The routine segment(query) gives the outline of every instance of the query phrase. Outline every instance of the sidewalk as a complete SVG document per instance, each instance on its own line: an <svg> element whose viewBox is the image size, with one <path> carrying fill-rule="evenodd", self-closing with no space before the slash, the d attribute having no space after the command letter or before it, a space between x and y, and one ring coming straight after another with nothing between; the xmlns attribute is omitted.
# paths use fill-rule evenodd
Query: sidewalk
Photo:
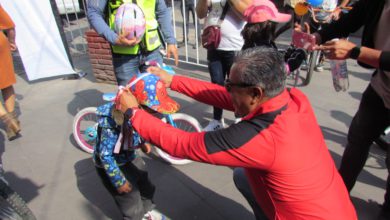
<svg viewBox="0 0 390 220"><path fill-rule="evenodd" d="M88 106L96 106L103 103L101 97L102 93L115 91L115 86L111 85L96 83L91 72L88 57L79 55L75 61L76 67L89 73L87 77L79 80L64 80L60 78L30 82L26 81L25 76L17 62L18 81L15 87L22 126L22 137L11 142L7 140L3 128L0 134L0 152L7 178L14 189L21 194L39 220L64 219L121 219L112 199L104 189L97 176L90 156L79 149L76 145L72 135L73 116L81 109ZM251 209L245 200L235 188L232 178L232 169L195 162L184 166L174 166L168 165L155 156L145 156L152 180L157 186L155 201L158 209L172 219L179 220L197 219L206 220L221 220L254 219ZM299 88L306 93L312 104L326 140L329 149L338 166L343 152L349 124L358 106L361 95L370 80L371 71L362 69L353 62L349 62L350 78L350 91L337 93L333 89L329 67L320 73L314 73L310 86ZM368 161L352 193L352 197L360 219L366 220L374 219L379 211L378 204L382 204L387 173L384 161L384 152L374 145L371 151ZM181 111L196 117L204 127L212 116L212 108L194 101L176 93L170 93L182 106ZM208 80L209 78L206 68L201 69L181 63L177 73ZM233 123L233 113L223 114L228 124ZM286 38L280 41L286 43Z"/></svg>

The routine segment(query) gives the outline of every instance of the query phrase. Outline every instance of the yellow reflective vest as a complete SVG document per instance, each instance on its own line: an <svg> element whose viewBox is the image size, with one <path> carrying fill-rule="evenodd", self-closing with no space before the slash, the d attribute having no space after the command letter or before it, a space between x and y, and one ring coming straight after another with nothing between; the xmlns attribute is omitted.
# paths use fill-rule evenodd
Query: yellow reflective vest
<svg viewBox="0 0 390 220"><path fill-rule="evenodd" d="M148 51L152 51L159 47L160 47L161 43L158 32L158 23L156 19L155 14L156 0L136 0L137 5L140 7L144 14L146 22L146 27L144 36L140 43L140 44L130 47L112 45L112 49L114 53L123 54L135 55L139 53L140 47L142 46L144 50ZM108 10L109 14L108 21L109 27L114 31L115 21L115 16L118 8L124 3L133 3L133 0L119 0L113 1L109 0L108 6Z"/></svg>

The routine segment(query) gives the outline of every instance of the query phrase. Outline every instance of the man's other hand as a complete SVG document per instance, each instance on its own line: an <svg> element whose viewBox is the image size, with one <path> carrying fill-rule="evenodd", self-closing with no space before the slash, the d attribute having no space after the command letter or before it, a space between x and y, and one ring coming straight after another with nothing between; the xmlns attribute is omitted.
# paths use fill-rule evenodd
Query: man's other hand
<svg viewBox="0 0 390 220"><path fill-rule="evenodd" d="M137 107L139 106L137 99L134 96L128 89L124 89L120 96L120 111L122 111L124 113L127 109Z"/></svg>
<svg viewBox="0 0 390 220"><path fill-rule="evenodd" d="M349 41L342 39L339 40L335 41L328 41L324 44L317 47L314 49L322 50L327 58L332 59L341 60L348 59L350 55L351 50L357 45Z"/></svg>
<svg viewBox="0 0 390 220"><path fill-rule="evenodd" d="M173 76L169 74L165 71L163 69L156 67L152 66L147 69L147 72L149 72L159 77L168 89L171 85L171 81L172 83Z"/></svg>

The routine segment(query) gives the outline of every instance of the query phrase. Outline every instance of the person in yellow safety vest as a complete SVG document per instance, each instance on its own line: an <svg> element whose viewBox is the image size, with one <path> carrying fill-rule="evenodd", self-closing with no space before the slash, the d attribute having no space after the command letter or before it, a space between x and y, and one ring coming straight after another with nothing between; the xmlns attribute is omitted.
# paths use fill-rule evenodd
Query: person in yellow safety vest
<svg viewBox="0 0 390 220"><path fill-rule="evenodd" d="M132 77L140 71L143 72L147 70L138 68L147 68L142 63L148 61L157 61L160 65L164 61L160 49L163 45L165 40L167 44L167 57L173 56L177 66L178 62L178 57L176 45L176 40L173 33L171 12L167 8L164 0L89 0L87 3L87 17L92 27L101 35L111 43L112 49L113 63L117 80L119 85L126 85ZM164 215L153 209L155 205L153 202L155 187L149 178L145 162L142 158L135 153L134 158L127 162L119 165L116 161L121 161L120 155L116 155L112 157L103 156L107 161L119 166L111 173L108 166L100 167L96 165L96 170L106 189L110 192L122 214L123 219L132 219L136 220L145 219L164 219ZM120 5L124 3L136 3L144 13L146 24L146 32L144 36L141 40L134 39L127 39L124 34L118 34L114 32L114 27L115 14ZM121 175L123 181L117 181L113 184L109 176L116 174ZM160 38L157 28L160 28L162 33Z"/></svg>
<svg viewBox="0 0 390 220"><path fill-rule="evenodd" d="M87 16L90 23L97 33L101 35L112 45L113 63L116 77L119 85L126 85L133 76L137 74L142 63L146 61L156 61L162 65L163 59L160 49L164 43L167 43L167 58L174 57L176 66L178 63L178 54L176 44L176 40L173 33L172 18L170 11L168 10L164 0L91 0L87 2ZM146 24L146 28L144 37L140 41L135 38L129 40L125 37L127 33L118 34L114 32L114 27L115 14L117 10L122 3L136 3L144 13ZM159 34L158 29L161 29L161 37ZM141 72L145 71L143 68Z"/></svg>

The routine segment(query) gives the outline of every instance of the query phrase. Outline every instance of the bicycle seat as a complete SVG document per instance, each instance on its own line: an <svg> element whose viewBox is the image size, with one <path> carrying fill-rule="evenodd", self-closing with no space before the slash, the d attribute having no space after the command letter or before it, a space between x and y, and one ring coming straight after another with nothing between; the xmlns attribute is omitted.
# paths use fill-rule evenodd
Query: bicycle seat
<svg viewBox="0 0 390 220"><path fill-rule="evenodd" d="M137 99L139 104L146 106L160 113L165 114L171 114L177 112L181 106L177 102L170 98L167 92L164 84L159 77L154 75L150 73L141 73L136 76L132 78L129 82L128 86L130 87L130 90Z"/></svg>

